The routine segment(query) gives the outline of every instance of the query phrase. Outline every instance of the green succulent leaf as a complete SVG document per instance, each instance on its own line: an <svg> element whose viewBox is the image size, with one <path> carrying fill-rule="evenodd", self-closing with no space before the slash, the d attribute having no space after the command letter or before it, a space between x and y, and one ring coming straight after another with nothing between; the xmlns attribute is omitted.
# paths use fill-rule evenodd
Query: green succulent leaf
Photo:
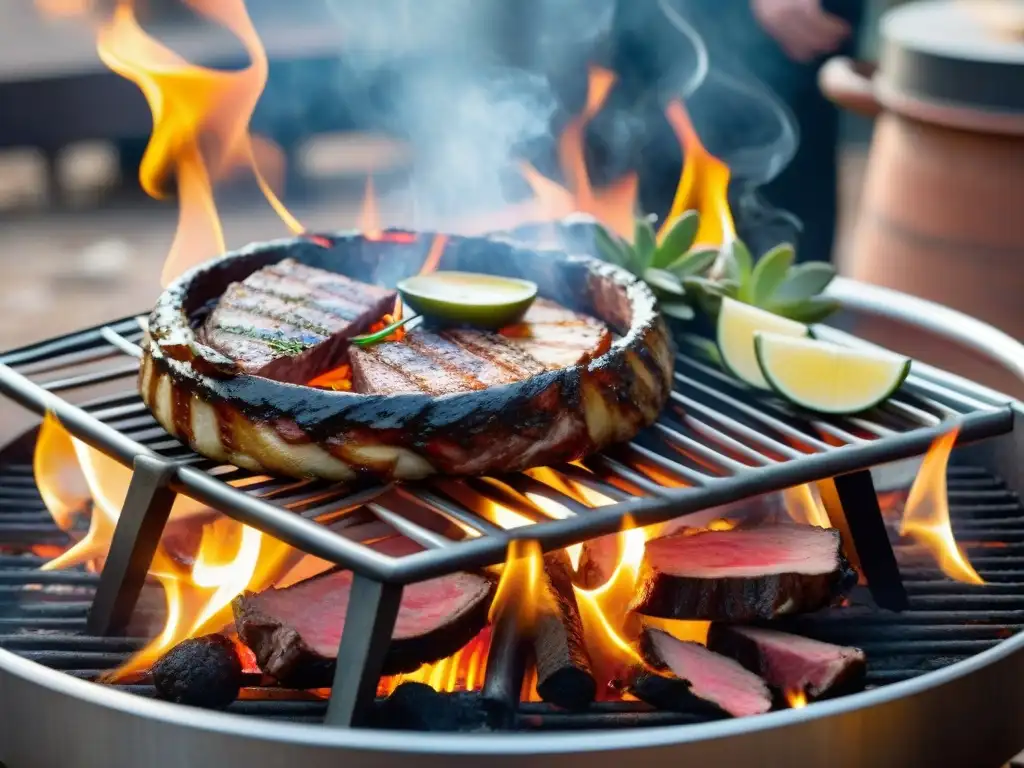
<svg viewBox="0 0 1024 768"><path fill-rule="evenodd" d="M792 245L787 242L776 246L763 255L754 266L751 278L751 302L758 306L764 306L771 298L779 287L785 280L795 258L795 251Z"/></svg>
<svg viewBox="0 0 1024 768"><path fill-rule="evenodd" d="M808 324L820 322L830 316L840 308L839 302L833 298L822 296L815 296L810 298L792 302L780 302L773 305L771 311L777 314L799 322Z"/></svg>
<svg viewBox="0 0 1024 768"><path fill-rule="evenodd" d="M804 263L791 268L785 280L777 287L772 298L772 302L791 302L809 298L819 294L829 285L836 275L836 270L832 265L826 262L817 261Z"/></svg>
<svg viewBox="0 0 1024 768"><path fill-rule="evenodd" d="M615 265L628 268L631 257L631 249L629 245L602 226L596 226L595 231L595 244L602 259Z"/></svg>
<svg viewBox="0 0 1024 768"><path fill-rule="evenodd" d="M663 238L656 248L652 262L652 266L662 269L688 252L692 246L699 227L699 213L694 210L687 210L670 223Z"/></svg>
<svg viewBox="0 0 1024 768"><path fill-rule="evenodd" d="M749 250L742 241L736 239L722 251L724 260L724 278L735 281L739 287L738 299L749 303L752 298L750 294L750 287L753 268L753 260Z"/></svg>
<svg viewBox="0 0 1024 768"><path fill-rule="evenodd" d="M634 273L641 274L652 264L655 253L656 243L656 236L649 217L637 217L635 222L633 247L634 257L634 262L632 266Z"/></svg>
<svg viewBox="0 0 1024 768"><path fill-rule="evenodd" d="M643 274L643 280L651 286L659 291L679 296L684 295L684 290L682 285L678 278L670 272L652 267L645 270Z"/></svg>
<svg viewBox="0 0 1024 768"><path fill-rule="evenodd" d="M695 316L695 312L693 308L687 304L680 302L674 302L670 303L662 303L660 307L663 314L676 319L685 321L692 320Z"/></svg>
<svg viewBox="0 0 1024 768"><path fill-rule="evenodd" d="M721 354L717 344L710 339L692 334L682 334L682 340L696 352L710 362L721 364Z"/></svg>
<svg viewBox="0 0 1024 768"><path fill-rule="evenodd" d="M734 280L714 280L703 277L695 276L693 277L687 277L682 280L683 287L687 292L702 293L718 296L728 296L731 298L735 298L738 292L739 285Z"/></svg>
<svg viewBox="0 0 1024 768"><path fill-rule="evenodd" d="M701 275L709 269L718 257L719 252L717 248L706 246L701 246L684 253L663 268L680 278L691 276Z"/></svg>

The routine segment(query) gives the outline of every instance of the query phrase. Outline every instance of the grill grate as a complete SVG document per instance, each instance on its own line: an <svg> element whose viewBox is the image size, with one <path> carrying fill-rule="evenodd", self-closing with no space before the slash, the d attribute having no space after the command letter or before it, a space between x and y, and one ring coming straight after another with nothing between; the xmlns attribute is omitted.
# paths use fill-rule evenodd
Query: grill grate
<svg viewBox="0 0 1024 768"><path fill-rule="evenodd" d="M687 354L677 359L675 392L658 423L631 442L578 464L551 468L554 474L464 479L441 478L399 487L392 484L357 488L317 481L276 480L204 459L168 435L151 416L134 387L144 322L129 318L0 356L0 392L36 413L52 412L77 437L135 470L102 577L95 584L50 582L63 591L62 599L18 603L30 626L111 636L125 633L140 594L145 597L143 581L175 493L182 493L311 554L352 569L356 573L337 668L345 671L345 682L336 681L328 722L351 725L365 712L380 674L372 649L389 639L401 584L502 561L512 538L533 538L547 551L620 530L626 516L644 526L797 484L834 478L822 486L829 515L854 551L878 606L902 609L909 599L887 539L868 467L922 453L936 436L958 423L962 442L1011 432L1015 417L1005 397L928 366L917 365L899 394L877 410L856 418L807 418L772 397L755 393L722 372L708 356L706 343L684 337ZM0 532L0 540L36 547L57 544L61 535L48 521L24 468L9 470L11 496L0 509L19 516ZM399 558L387 557L342 534L338 529L376 519L425 546L425 551ZM509 705L518 699L516 642L502 642L499 626L495 643L508 652L492 653L487 688ZM512 509L533 524L505 531L489 519L484 510L496 504ZM57 654L54 662L74 665L70 672L84 677L96 673L77 657ZM611 503L594 507L565 480L601 494ZM994 495L1004 516L1018 513L1005 497ZM993 595L988 610L1007 608ZM549 501L557 501L562 514L552 515ZM66 577L88 581L84 573ZM818 335L840 334L823 328Z"/></svg>
<svg viewBox="0 0 1024 768"><path fill-rule="evenodd" d="M867 685L872 687L909 679L961 660L992 647L1024 627L1024 551L1000 545L1008 539L1024 538L1024 509L1016 495L982 468L952 465L947 479L954 528L973 532L965 548L987 585L971 586L951 581L921 558L917 548L892 536L909 598L909 608L900 614L877 609L868 597L854 593L852 606L794 618L775 625L823 640L863 647L868 657ZM0 646L25 658L80 678L94 679L125 661L147 641L142 637L99 637L86 633L86 614L99 581L98 575L78 570L59 572L37 571L46 558L26 552L0 555ZM544 703L519 703L512 728L536 730L552 730L696 723L708 719L699 713L653 712L645 704L629 702L598 703L588 713L564 713ZM228 712L298 722L320 723L324 720L328 702L309 693L260 685L254 676ZM30 464L0 464L0 533L10 542L23 527L22 518L43 503L33 483ZM136 684L115 686L138 696L156 696L151 685ZM45 523L52 534L58 531L52 522Z"/></svg>

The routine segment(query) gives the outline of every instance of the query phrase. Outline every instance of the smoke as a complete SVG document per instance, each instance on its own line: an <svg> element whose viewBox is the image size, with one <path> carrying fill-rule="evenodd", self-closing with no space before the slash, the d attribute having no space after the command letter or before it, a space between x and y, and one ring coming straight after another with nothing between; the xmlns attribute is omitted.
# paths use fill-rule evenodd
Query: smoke
<svg viewBox="0 0 1024 768"><path fill-rule="evenodd" d="M797 222L767 206L756 191L786 167L799 141L793 117L773 93L739 65L735 51L753 43L736 15L745 3L719 3L708 0L660 0L656 3L616 0L453 0L429 4L418 0L322 0L344 43L339 67L321 65L291 77L264 100L263 113L281 113L281 124L314 123L325 115L354 118L367 127L384 130L410 142L416 161L408 194L413 208L408 225L426 227L514 203L525 194L518 168L524 158L553 176L554 141L567 119L582 108L588 64L598 63L616 70L620 81L588 131L588 159L595 184L606 184L628 170L639 170L643 208L663 215L672 199L682 160L677 140L662 116L668 98L683 97L705 145L733 169L732 201L740 232L757 251L761 240L791 239ZM303 113L296 104L314 93L313 107Z"/></svg>

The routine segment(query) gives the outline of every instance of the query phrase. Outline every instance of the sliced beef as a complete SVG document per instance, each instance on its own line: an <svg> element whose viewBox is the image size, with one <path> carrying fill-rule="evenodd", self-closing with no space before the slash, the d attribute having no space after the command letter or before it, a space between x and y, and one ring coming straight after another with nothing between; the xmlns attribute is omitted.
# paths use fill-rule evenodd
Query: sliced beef
<svg viewBox="0 0 1024 768"><path fill-rule="evenodd" d="M765 680L745 669L734 660L713 652L698 643L681 641L664 631L646 628L641 639L641 650L646 660L656 671L644 670L636 672L628 688L639 698L659 708L684 711L712 709L738 717L765 713L772 708L772 696Z"/></svg>
<svg viewBox="0 0 1024 768"><path fill-rule="evenodd" d="M233 602L235 624L240 637L254 652L261 668L284 684L299 687L318 687L331 685L352 583L352 572L335 570L282 589L270 589L260 593L244 593ZM412 671L424 663L435 661L453 654L468 642L484 627L493 591L492 581L480 575L460 572L405 587L383 674L391 674Z"/></svg>
<svg viewBox="0 0 1024 768"><path fill-rule="evenodd" d="M783 692L803 691L811 700L859 690L863 685L866 668L865 652L857 648L840 646L770 629L714 624L709 632L708 647L716 652L734 659L747 669L761 676L771 685Z"/></svg>
<svg viewBox="0 0 1024 768"><path fill-rule="evenodd" d="M743 622L817 610L830 604L854 584L857 578L843 555L839 531L809 526L781 525L767 527L721 531L681 532L647 542L636 594L631 607L639 613L663 618L716 620Z"/></svg>
<svg viewBox="0 0 1024 768"><path fill-rule="evenodd" d="M600 356L609 349L611 342L610 332L604 324L594 318L565 308L551 301L537 298L519 324L502 329L502 334L513 344L551 370L578 364Z"/></svg>
<svg viewBox="0 0 1024 768"><path fill-rule="evenodd" d="M395 291L358 282L338 274L306 266L289 258L257 271L241 282L228 287L204 325L202 337L206 343L236 361L240 368L249 373L295 383L304 383L320 372L335 366L344 358L347 340L365 330L394 307Z"/></svg>

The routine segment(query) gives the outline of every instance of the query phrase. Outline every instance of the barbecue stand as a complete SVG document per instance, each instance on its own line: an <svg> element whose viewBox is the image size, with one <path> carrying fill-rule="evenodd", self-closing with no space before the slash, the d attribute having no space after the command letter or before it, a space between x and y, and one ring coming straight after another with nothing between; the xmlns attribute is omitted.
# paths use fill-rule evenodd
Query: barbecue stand
<svg viewBox="0 0 1024 768"><path fill-rule="evenodd" d="M0 701L21 701L23 712L47 712L51 721L95 744L97 733L110 733L110 759L97 765L171 749L190 765L234 763L333 765L341 748L352 760L378 765L385 750L440 766L484 757L506 764L528 755L553 766L561 753L588 751L600 765L618 764L624 747L643 760L686 758L711 764L769 764L868 765L916 765L923 756L948 758L957 749L946 723L973 729L974 757L1004 760L1021 746L1012 732L1024 703L1021 687L1006 685L1024 672L1023 638L1019 635L939 671L801 710L669 729L509 738L502 735L418 736L413 744L358 727L373 699L404 584L504 561L510 540L529 537L547 551L619 530L626 515L642 526L802 483L822 482L831 520L842 529L878 606L899 611L908 598L888 542L868 468L919 454L956 422L962 444L989 438L978 451L1014 492L1020 490L1020 406L1003 395L926 365L918 365L897 397L874 413L851 419L806 419L770 398L759 400L712 366L694 357L679 357L671 404L651 432L666 447L656 451L645 438L587 462L595 475L571 466L553 468L616 502L592 509L523 474L500 479L517 491L555 499L572 515L505 532L426 484L347 490L319 482L266 480L240 489L226 483L252 474L201 458L157 427L135 390L141 319L129 318L0 356L0 391L33 412L54 414L71 433L135 471L88 617L89 635L116 635L126 628L175 495L181 492L308 553L351 569L355 576L336 668L345 672L333 688L323 727L250 721L122 695L0 652ZM831 290L849 311L889 317L965 344L1024 378L1024 348L994 329L956 312L893 292L838 279ZM387 557L328 529L316 520L362 507L429 549L403 558ZM523 662L516 638L500 625L495 629L482 695L514 709L519 703ZM458 541L386 508L391 493L444 522L456 520L480 535ZM893 724L924 717L935 724L934 746L902 745ZM627 464L637 458L688 487L666 488ZM73 404L75 392L124 380L127 390ZM860 752L834 753L829 744L849 744L849 728L871 731ZM31 755L31 745L19 737L15 711L10 722L13 755ZM67 375L61 371L71 366L91 365L89 372ZM286 240L263 247L288 247Z"/></svg>

